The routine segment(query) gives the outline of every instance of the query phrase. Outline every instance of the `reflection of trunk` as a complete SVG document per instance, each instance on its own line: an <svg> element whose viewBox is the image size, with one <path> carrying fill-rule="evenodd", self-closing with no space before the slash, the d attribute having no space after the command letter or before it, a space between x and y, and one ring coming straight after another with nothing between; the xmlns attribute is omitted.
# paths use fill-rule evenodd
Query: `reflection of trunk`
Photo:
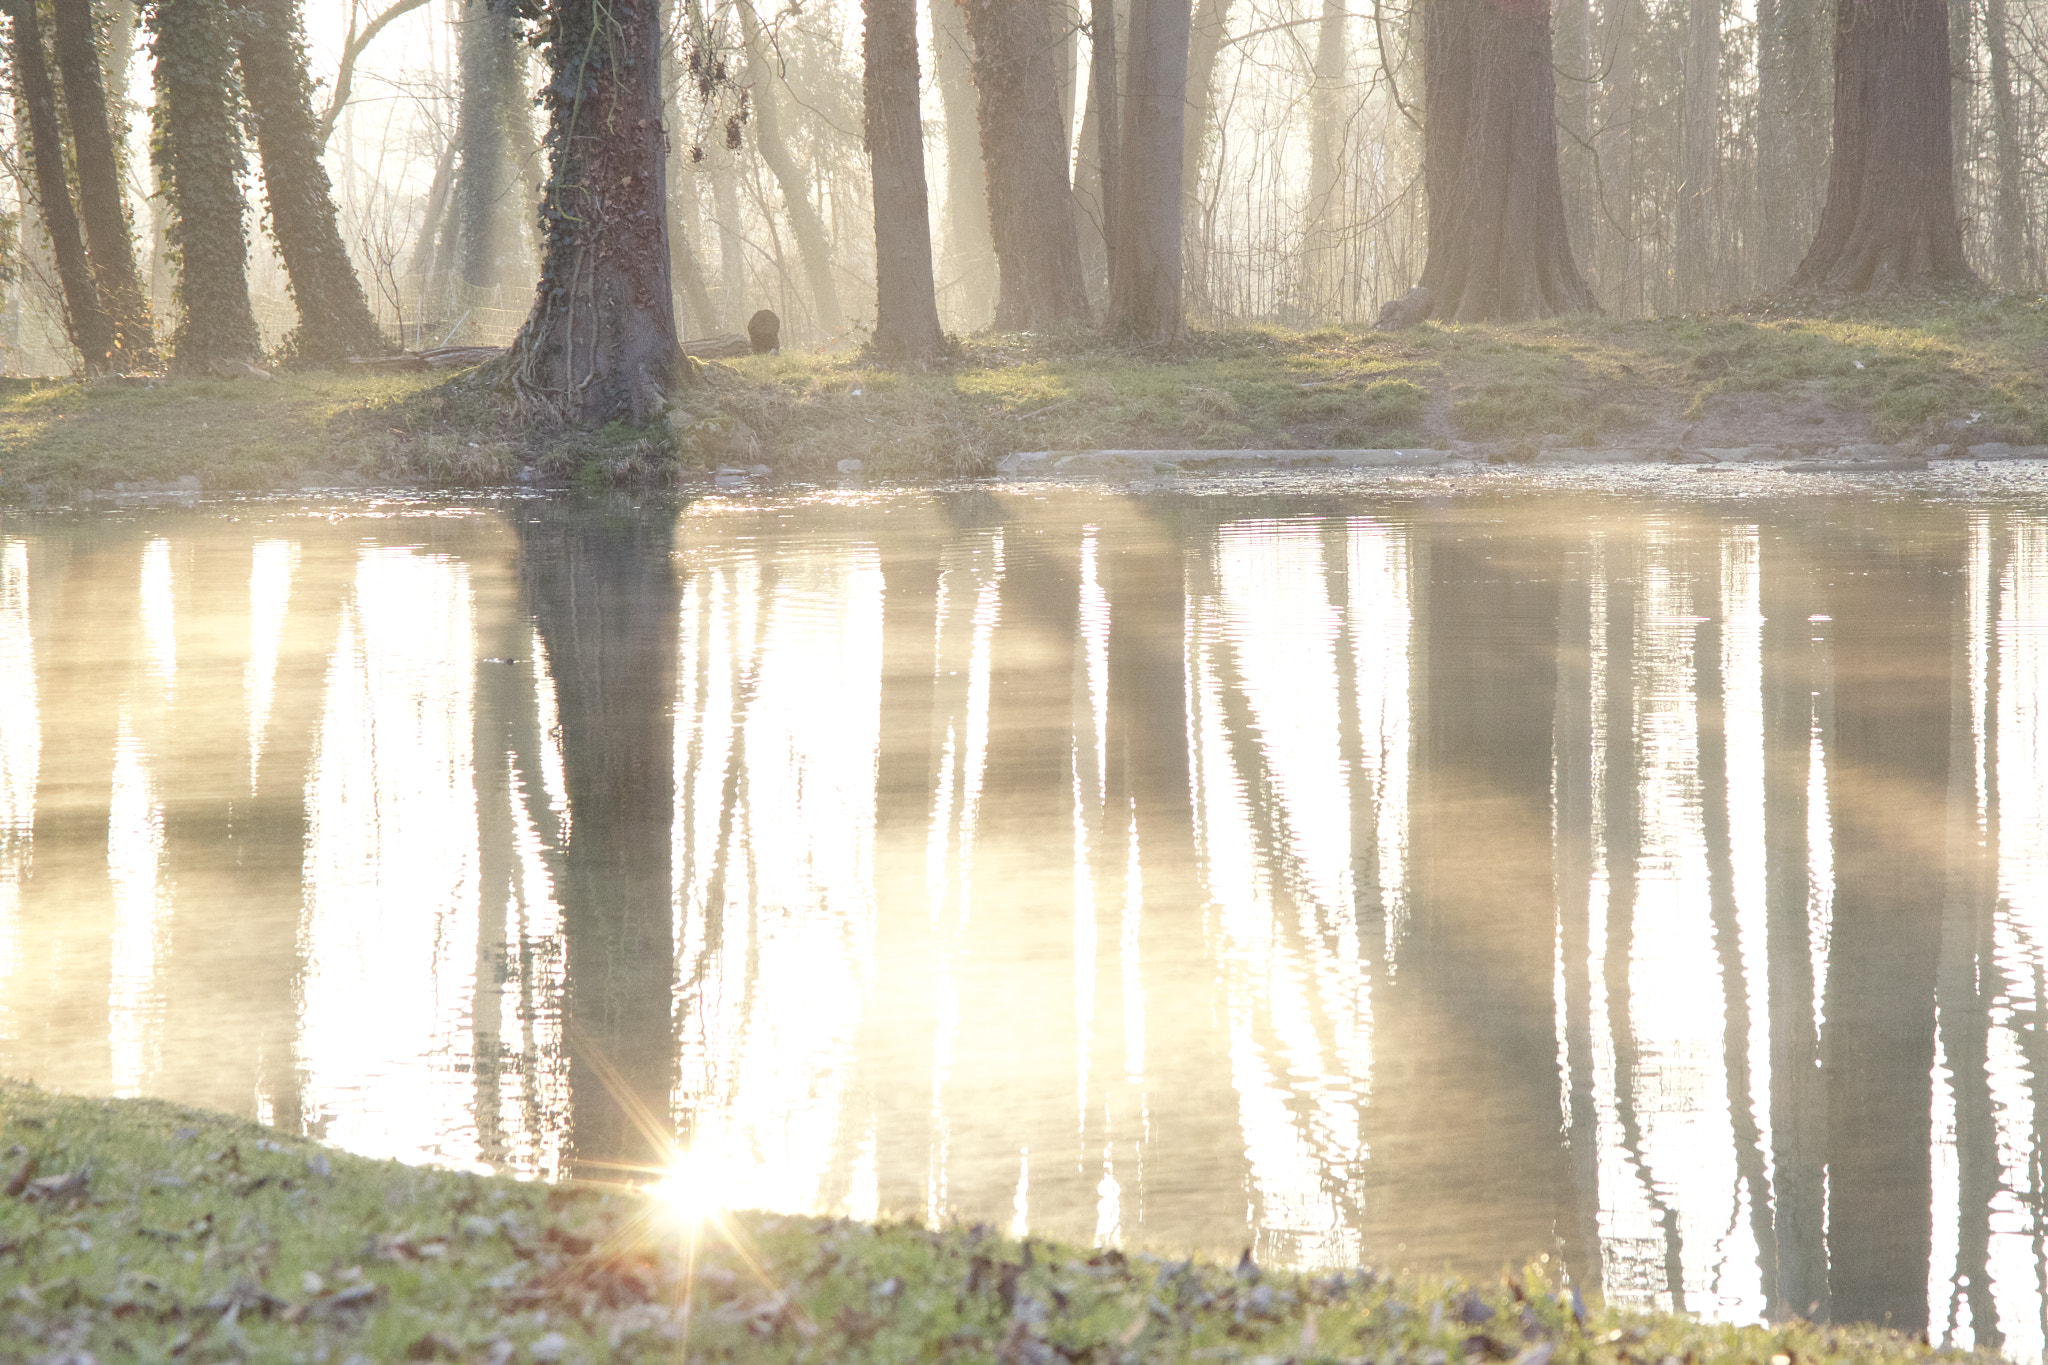
<svg viewBox="0 0 2048 1365"><path fill-rule="evenodd" d="M1136 507L1124 524L1107 528L1098 561L1109 608L1107 648L1107 790L1100 861L1121 874L1129 865L1128 845L1135 831L1139 885L1118 887L1122 876L1101 879L1096 904L1108 909L1137 889L1138 933L1122 935L1123 952L1135 949L1149 1017L1143 1059L1147 1086L1144 1173L1157 1189L1244 1189L1248 1178L1238 1096L1233 1081L1223 970L1205 921L1207 894L1198 877L1185 703L1188 595L1183 564L1184 520ZM1187 1223L1169 1224L1157 1207L1148 1212L1142 1233L1148 1240L1184 1247L1213 1245L1212 1224L1185 1204Z"/></svg>
<svg viewBox="0 0 2048 1365"><path fill-rule="evenodd" d="M1809 784L1818 688L1827 686L1806 619L1815 609L1809 567L1789 547L1792 537L1765 536L1760 539L1760 605L1764 618L1762 696L1766 927L1771 1050L1769 1111L1772 1140L1778 1280L1764 1285L1768 1316L1827 1316L1823 1149L1826 1115L1816 1032L1814 961L1809 915Z"/></svg>
<svg viewBox="0 0 2048 1365"><path fill-rule="evenodd" d="M1736 897L1732 834L1727 680L1723 668L1726 625L1732 605L1724 596L1717 607L1709 597L1711 581L1697 585L1699 609L1708 619L1701 624L1694 640L1695 684L1702 838L1706 858L1708 907L1723 996L1723 1051L1725 1088L1739 1197L1747 1209L1763 1284L1776 1284L1778 1256L1771 1221L1774 1205L1768 1165L1752 1099L1750 981L1746 971Z"/></svg>
<svg viewBox="0 0 2048 1365"><path fill-rule="evenodd" d="M1570 1163L1570 1181L1560 1188L1560 1238L1566 1275L1589 1297L1598 1296L1604 1279L1599 1230L1599 1117L1594 1089L1595 1051L1592 1024L1591 958L1591 913L1595 851L1592 670L1593 632L1590 585L1576 572L1563 582L1559 610L1559 672L1555 711L1558 928L1563 981L1567 1110L1564 1131Z"/></svg>
<svg viewBox="0 0 2048 1365"><path fill-rule="evenodd" d="M53 7L54 49L63 82L77 175L80 213L89 247L95 284L113 330L117 369L144 370L155 365L153 324L136 269L134 247L112 128L126 124L112 117L103 80L90 0L59 0ZM132 11L123 6L109 41L110 52L126 56L124 33L132 36ZM119 96L125 97L125 66Z"/></svg>
<svg viewBox="0 0 2048 1365"><path fill-rule="evenodd" d="M27 869L20 890L18 929L22 953L11 974L32 988L14 996L22 1026L0 1046L0 1065L8 1073L79 1091L105 1093L110 1079L108 1015L114 909L107 853L114 758L125 680L107 661L132 657L137 582L135 539L122 530L82 534L67 549L29 555L32 623L43 623L34 638L35 685L40 737Z"/></svg>
<svg viewBox="0 0 2048 1365"><path fill-rule="evenodd" d="M938 987L931 915L926 885L926 856L933 797L935 638L940 544L925 527L893 528L880 548L884 581L882 666L873 861L876 895L873 983L856 1053L864 1069L884 1083L868 1085L860 1099L873 1118L879 1209L906 1216L926 1209L932 1166L932 1067Z"/></svg>
<svg viewBox="0 0 2048 1365"><path fill-rule="evenodd" d="M969 332L987 327L995 308L996 268L988 216L989 198L977 118L971 54L963 7L952 0L932 0L934 73L941 100L947 165L944 288L954 291L948 308Z"/></svg>
<svg viewBox="0 0 2048 1365"><path fill-rule="evenodd" d="M1385 1023L1375 1039L1374 1106L1403 1116L1372 1149L1383 1195L1376 1226L1408 1229L1406 1256L1417 1262L1443 1262L1483 1245L1517 1255L1554 1244L1556 1192L1571 1178L1562 1145L1553 973L1555 901L1551 803L1558 569L1548 545L1502 535L1482 545L1443 535L1430 543L1426 604L1427 715L1419 733L1412 824L1411 926L1385 997Z"/></svg>
<svg viewBox="0 0 2048 1365"><path fill-rule="evenodd" d="M1998 661L1993 587L2003 575L1972 562L1965 564L1975 591L1963 593L1953 636L1951 667L1951 734L1947 834L1948 886L1944 907L1937 985L1938 1028L1944 1068L1953 1099L1958 1183L1955 1274L1950 1294L1965 1301L1974 1346L1996 1352L2004 1341L1991 1286L1991 1210L1999 1179L1997 1115L1989 1081L1989 1024L1995 1000L2011 993L1997 958L1995 928L1999 886L1995 817L1991 793L1978 791L1978 774L1996 781ZM1986 652L1985 697L1972 697L1970 654ZM1962 1315L1953 1301L1936 1307L1936 1321L1957 1325ZM1989 549L1973 543L1971 561ZM1986 533L1973 527L1972 541Z"/></svg>
<svg viewBox="0 0 2048 1365"><path fill-rule="evenodd" d="M1005 330L1030 330L1086 320L1088 314L1067 170L1067 138L1059 123L1059 41L1056 0L979 0L966 8L973 43L979 126L988 176L989 217L1001 282L995 326Z"/></svg>
<svg viewBox="0 0 2048 1365"><path fill-rule="evenodd" d="M785 142L780 121L779 75L768 56L752 2L737 6L746 48L757 147L780 187L786 216L795 236L819 323L828 335L836 335L845 326L834 277L827 229L809 195L808 181ZM907 32L909 88L913 93L910 126L915 130L916 50L914 0L901 0L900 7L908 11ZM919 163L916 192L921 204L923 196L922 137L912 140ZM879 216L890 206L877 189L876 208ZM929 225L921 225L925 254L929 258ZM892 187L892 194L907 194L907 188Z"/></svg>
<svg viewBox="0 0 2048 1365"><path fill-rule="evenodd" d="M1829 764L1834 813L1835 894L1822 1054L1828 1095L1827 1248L1833 1315L1840 1320L1884 1320L1909 1333L1927 1328L1932 1186L1929 1159L1936 981L1945 875L1944 819L1950 727L1950 556L1944 551L1899 541L1896 527L1861 528L1860 543L1844 548L1858 571L1833 573L1829 603L1835 639L1835 725Z"/></svg>
<svg viewBox="0 0 2048 1365"><path fill-rule="evenodd" d="M565 1019L570 1047L571 1167L586 1176L649 1165L662 1155L676 1065L670 1011L674 975L670 851L674 793L673 750L679 596L671 559L673 527L659 518L624 518L560 507L527 515L517 522L528 602L554 670L570 831L560 886L572 989Z"/></svg>

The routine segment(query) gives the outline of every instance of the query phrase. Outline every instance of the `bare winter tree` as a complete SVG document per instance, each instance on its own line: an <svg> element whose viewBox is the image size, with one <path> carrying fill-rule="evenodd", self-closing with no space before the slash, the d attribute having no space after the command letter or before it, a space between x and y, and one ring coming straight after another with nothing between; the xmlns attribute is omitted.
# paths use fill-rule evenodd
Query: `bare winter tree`
<svg viewBox="0 0 2048 1365"><path fill-rule="evenodd" d="M1836 5L1834 139L1826 204L1814 240L1791 282L1792 289L1855 293L1896 287L1951 287L1976 280L1964 257L1954 191L1947 8L1940 0L1842 0Z"/></svg>
<svg viewBox="0 0 2048 1365"><path fill-rule="evenodd" d="M943 344L936 300L922 134L919 117L916 0L863 0L866 136L874 183L877 285L876 350L896 361L916 361L937 356Z"/></svg>
<svg viewBox="0 0 2048 1365"><path fill-rule="evenodd" d="M1558 169L1549 0L1427 0L1424 12L1425 168L1429 204L1428 257L1420 285L1429 292L1423 314L1456 321L1513 320L1586 310L1596 306L1571 254Z"/></svg>
<svg viewBox="0 0 2048 1365"><path fill-rule="evenodd" d="M968 26L973 44L981 139L988 175L989 215L1001 280L995 326L1005 330L1025 330L1087 320L1088 312L1067 165L1068 137L1060 120L1062 43L1055 0L967 0Z"/></svg>
<svg viewBox="0 0 2048 1365"><path fill-rule="evenodd" d="M533 308L503 364L520 419L532 424L647 422L659 413L664 392L683 378L670 278L661 84L662 29L659 0L526 0L551 72L542 96L548 113L549 176L541 205L546 247Z"/></svg>

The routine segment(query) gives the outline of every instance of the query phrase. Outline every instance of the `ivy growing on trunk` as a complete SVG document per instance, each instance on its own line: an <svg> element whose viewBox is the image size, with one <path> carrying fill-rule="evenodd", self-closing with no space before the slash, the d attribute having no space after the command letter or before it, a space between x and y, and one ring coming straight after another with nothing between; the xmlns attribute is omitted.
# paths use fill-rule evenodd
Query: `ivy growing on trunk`
<svg viewBox="0 0 2048 1365"><path fill-rule="evenodd" d="M260 352L260 335L251 310L245 268L247 240L240 180L247 166L237 116L239 94L225 0L156 0L147 11L154 79L152 159L169 202L167 247L177 272L177 297L181 310L171 344L173 372L197 372L215 361L249 360Z"/></svg>
<svg viewBox="0 0 2048 1365"><path fill-rule="evenodd" d="M548 79L543 89L549 174L540 209L545 246L534 305L503 366L521 420L533 424L645 422L659 415L665 391L686 374L676 334L668 246L665 147L660 81L662 29L659 0L520 0L519 11L547 59Z"/></svg>

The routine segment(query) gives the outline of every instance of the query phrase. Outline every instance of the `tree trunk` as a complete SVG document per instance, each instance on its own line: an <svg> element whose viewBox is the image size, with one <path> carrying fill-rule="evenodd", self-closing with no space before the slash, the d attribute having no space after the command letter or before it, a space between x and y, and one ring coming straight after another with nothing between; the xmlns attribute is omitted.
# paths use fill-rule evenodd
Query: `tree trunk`
<svg viewBox="0 0 2048 1365"><path fill-rule="evenodd" d="M1211 303L1209 253L1213 238L1213 220L1203 204L1201 171L1209 139L1216 68L1227 33L1227 26L1232 0L1197 0L1191 22L1185 109L1183 127L1181 190L1184 222L1197 225L1183 249L1193 253L1193 260L1184 264L1184 276L1191 275L1194 282L1188 287L1199 305Z"/></svg>
<svg viewBox="0 0 2048 1365"><path fill-rule="evenodd" d="M1636 95L1636 41L1641 12L1638 0L1613 0L1602 12L1607 71L1602 96L1602 129L1596 141L1603 216L1609 227L1603 238L1599 275L1605 294L1620 315L1640 316L1644 311L1641 251L1636 225L1635 129Z"/></svg>
<svg viewBox="0 0 2048 1365"><path fill-rule="evenodd" d="M677 69L673 46L664 42L664 88L673 92L667 112L670 123L668 146L669 235L672 279L688 304L688 317L679 307L678 322L683 335L707 335L718 330L718 321L695 246L701 242L701 217L693 173L685 159L687 121L682 114L688 84ZM662 31L669 32L675 0L665 0Z"/></svg>
<svg viewBox="0 0 2048 1365"><path fill-rule="evenodd" d="M2022 152L2018 136L2007 20L2007 0L1985 0L1985 33L1990 62L1990 93L1994 141L1996 195L1993 231L1993 255L1999 283L2007 289L2023 288L2026 278L2024 249L2025 223Z"/></svg>
<svg viewBox="0 0 2048 1365"><path fill-rule="evenodd" d="M1056 0L968 0L967 19L973 43L979 123L988 178L989 213L1000 278L995 324L1000 330L1032 330L1087 320L1088 312L1067 173L1067 139L1059 122L1059 40Z"/></svg>
<svg viewBox="0 0 2048 1365"><path fill-rule="evenodd" d="M1348 63L1346 25L1348 11L1345 0L1323 0L1310 91L1310 159L1309 192L1304 237L1304 325L1341 317L1343 311L1342 228L1344 147L1345 139L1343 99Z"/></svg>
<svg viewBox="0 0 2048 1365"><path fill-rule="evenodd" d="M1976 280L1964 258L1953 185L1946 7L1941 0L1843 0L1836 6L1834 140L1826 203L1814 240L1789 287L1829 293L1861 293L1877 288L1964 286Z"/></svg>
<svg viewBox="0 0 2048 1365"><path fill-rule="evenodd" d="M525 82L520 79L520 52L511 14L503 0L464 0L459 42L460 90L456 134L461 153L455 182L461 227L461 278L475 289L488 290L505 283L516 248L516 222L507 212L516 178L508 156L509 118L526 116L518 106Z"/></svg>
<svg viewBox="0 0 2048 1365"><path fill-rule="evenodd" d="M1570 252L1558 169L1548 0L1510 6L1502 0L1429 0L1424 14L1425 178L1428 197L1428 260L1420 283L1432 293L1432 315L1450 321L1517 320L1596 308Z"/></svg>
<svg viewBox="0 0 2048 1365"><path fill-rule="evenodd" d="M719 306L723 330L734 330L744 323L745 269L745 243L740 228L737 153L720 142L710 149L713 214L719 238L720 295Z"/></svg>
<svg viewBox="0 0 2048 1365"><path fill-rule="evenodd" d="M777 72L767 57L755 9L749 1L738 6L747 54L757 148L780 186L786 214L795 235L819 324L828 336L843 331L844 319L834 278L828 231L809 195L807 178L791 153L781 131ZM918 184L922 196L922 151L920 143ZM911 70L917 69L914 47L910 55Z"/></svg>
<svg viewBox="0 0 2048 1365"><path fill-rule="evenodd" d="M133 370L155 366L154 326L136 267L133 241L101 68L90 0L57 0L53 7L53 43L64 86L78 183L78 199L95 287L111 326L118 367Z"/></svg>
<svg viewBox="0 0 2048 1365"><path fill-rule="evenodd" d="M1711 275L1711 258L1708 210L1716 160L1720 94L1721 0L1689 0L1687 53L1684 68L1684 116L1681 145L1682 181L1678 191L1676 284L1680 312L1694 312L1706 306Z"/></svg>
<svg viewBox="0 0 2048 1365"><path fill-rule="evenodd" d="M662 42L658 0L556 0L541 23L540 40L552 66L544 97L549 117L549 177L542 208L547 243L534 305L505 362L521 420L531 424L648 422L659 413L664 392L682 377L670 279L660 73Z"/></svg>
<svg viewBox="0 0 2048 1365"><path fill-rule="evenodd" d="M996 305L997 273L989 219L989 193L977 120L971 50L962 7L953 0L932 0L934 70L943 112L946 153L946 247L944 259L945 288L953 293L953 310L968 332L988 326Z"/></svg>
<svg viewBox="0 0 2048 1365"><path fill-rule="evenodd" d="M1122 142L1117 186L1115 268L1111 281L1110 331L1119 338L1149 346L1171 346L1184 339L1181 164L1175 153L1183 144L1191 0L1133 0Z"/></svg>
<svg viewBox="0 0 2048 1365"><path fill-rule="evenodd" d="M1758 71L1758 113L1757 168L1760 221L1759 275L1771 285L1790 275L1812 233L1825 154L1826 127L1822 112L1828 93L1828 73L1818 45L1823 16L1817 0L1759 0L1757 15Z"/></svg>
<svg viewBox="0 0 2048 1365"><path fill-rule="evenodd" d="M285 265L300 324L286 345L300 359L321 363L390 352L391 345L378 328L339 232L330 183L322 162L297 0L241 0L231 17L243 86L252 114L272 231Z"/></svg>
<svg viewBox="0 0 2048 1365"><path fill-rule="evenodd" d="M159 0L148 10L155 91L153 159L168 207L166 246L177 267L176 297L182 311L171 340L173 373L196 373L215 360L249 360L261 352L260 334L250 307L246 275L247 241L240 178L247 166L233 103L237 94L227 16L221 0Z"/></svg>
<svg viewBox="0 0 2048 1365"><path fill-rule="evenodd" d="M46 65L34 0L11 0L6 8L11 20L11 54L21 100L27 111L36 188L61 286L68 335L88 373L99 373L112 364L119 368L115 327L100 301L67 182L55 94Z"/></svg>
<svg viewBox="0 0 2048 1365"><path fill-rule="evenodd" d="M866 146L873 166L878 297L874 345L882 355L897 362L937 357L944 343L937 311L919 101L919 80L915 0L863 0Z"/></svg>
<svg viewBox="0 0 2048 1365"><path fill-rule="evenodd" d="M451 191L451 185L457 149L455 140L451 138L436 162L436 168L428 190L419 235L415 242L408 273L419 277L421 293L427 293L430 284L429 277L434 267L437 246L447 214Z"/></svg>
<svg viewBox="0 0 2048 1365"><path fill-rule="evenodd" d="M1589 0L1558 0L1556 13L1555 62L1559 82L1557 103L1560 134L1559 158L1569 237L1576 257L1596 264L1593 245L1597 236L1599 196L1598 168L1592 145L1595 126L1594 98L1598 73L1592 42L1592 7Z"/></svg>
<svg viewBox="0 0 2048 1365"><path fill-rule="evenodd" d="M1077 218L1086 275L1092 288L1107 296L1107 286L1115 271L1112 261L1115 244L1115 188L1119 179L1118 143L1122 132L1118 101L1119 78L1118 14L1115 0L1092 0L1088 27L1091 35L1089 82L1075 167Z"/></svg>
<svg viewBox="0 0 2048 1365"><path fill-rule="evenodd" d="M1973 0L1947 0L1949 57L1948 63L1951 97L1952 164L1956 202L1961 206L1970 202L1970 183L1975 160L1972 124L1971 92L1974 81Z"/></svg>

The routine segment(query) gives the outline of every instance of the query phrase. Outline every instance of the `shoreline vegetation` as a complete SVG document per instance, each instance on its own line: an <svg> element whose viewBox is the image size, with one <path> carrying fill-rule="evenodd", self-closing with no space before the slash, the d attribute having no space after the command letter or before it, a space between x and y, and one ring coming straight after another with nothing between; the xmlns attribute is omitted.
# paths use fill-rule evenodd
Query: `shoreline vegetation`
<svg viewBox="0 0 2048 1365"><path fill-rule="evenodd" d="M1159 1250L1087 1248L971 1227L734 1212L688 1222L661 1200L629 1187L554 1185L372 1161L242 1120L156 1101L79 1098L0 1078L0 1362L178 1361L377 1362L440 1360L563 1365L595 1361L994 1362L998 1365L1139 1365L1151 1362L1370 1362L1374 1365L1809 1365L1913 1360L1996 1361L1875 1327L1722 1324L1588 1303L1555 1278L1546 1259L1473 1285L1446 1275L1351 1268L1298 1273Z"/></svg>
<svg viewBox="0 0 2048 1365"><path fill-rule="evenodd" d="M2008 458L2048 442L2048 297L1983 294L1972 298L1871 301L1797 317L1759 304L1744 312L1638 321L1583 316L1529 324L1424 325L1390 334L1353 326L1301 332L1265 327L1197 332L1170 357L1117 348L1091 332L985 335L956 343L948 361L919 369L884 366L862 352L772 354L711 362L654 424L550 431L523 430L484 367L455 374L322 369L176 379L0 380L0 504L55 504L135 493L265 491L323 488L685 487L715 479L835 480L857 468L864 478L914 482L1058 469L1068 452L1405 451L1416 458L1349 460L1364 464L1635 460L1706 463L1776 460L1798 467L1906 467L1930 458ZM1185 458L1118 465L1098 472L1201 467Z"/></svg>

